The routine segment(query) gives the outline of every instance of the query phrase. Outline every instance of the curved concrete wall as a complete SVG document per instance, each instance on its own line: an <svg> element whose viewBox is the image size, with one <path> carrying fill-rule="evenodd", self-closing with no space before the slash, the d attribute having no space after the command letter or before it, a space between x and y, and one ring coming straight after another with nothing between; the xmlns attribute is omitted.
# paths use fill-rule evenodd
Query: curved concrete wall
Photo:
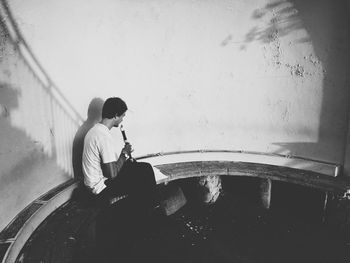
<svg viewBox="0 0 350 263"><path fill-rule="evenodd" d="M125 125L130 140L135 148L135 156L155 152L200 149L229 149L288 154L344 164L348 130L350 53L349 12L346 1L318 0L304 1L300 0L280 1L257 0L245 1L228 0L224 1L107 1L42 1L34 0L24 1L14 0L10 3L15 16L34 51L57 82L62 91L83 116L89 103L94 97L122 96L128 103L130 109ZM50 179L41 180L57 163L55 159L50 167L50 158L36 159L32 163L41 170L33 172L40 177L35 180L24 179L29 166L17 154L15 163L21 164L21 176L15 177L9 168L1 166L1 184L18 186L17 191L24 192L20 185L35 181L42 182L46 189L67 178L58 170L50 174ZM9 151L16 149L31 157L36 155L26 151L38 147L30 138L13 132L14 126L7 118L2 125L7 127L5 139L0 148L7 145ZM41 113L47 110L37 105L33 98L29 108ZM9 166L13 157L8 153L2 155L1 160ZM40 138L49 138L64 133L63 129L54 134L47 134ZM43 120L44 127L48 127L56 120ZM24 126L25 121L34 114L30 114L25 118L20 118L19 123ZM14 203L12 195L6 194L3 198ZM12 97L12 103L13 112L16 107L16 95ZM23 78L11 75L10 79L15 80ZM17 72L12 68L6 72ZM25 138L23 144L19 138Z"/></svg>
<svg viewBox="0 0 350 263"><path fill-rule="evenodd" d="M92 97L122 96L128 102L130 109L125 125L129 136L135 147L135 156L155 152L200 149L238 149L296 155L333 162L343 163L347 131L349 100L349 13L346 1L318 0L304 1L300 0L204 1L77 1L16 1L11 4L35 51L58 81L61 88L83 115Z"/></svg>

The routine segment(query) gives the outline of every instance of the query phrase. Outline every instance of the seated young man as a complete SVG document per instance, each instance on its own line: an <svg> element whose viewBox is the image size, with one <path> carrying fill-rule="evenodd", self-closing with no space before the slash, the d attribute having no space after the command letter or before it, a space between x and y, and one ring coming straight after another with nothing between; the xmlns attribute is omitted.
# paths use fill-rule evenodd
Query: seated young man
<svg viewBox="0 0 350 263"><path fill-rule="evenodd" d="M127 232L127 227L123 225L126 222L137 219L136 223L141 223L159 202L156 192L156 183L152 166L147 163L138 162L130 160L132 150L132 146L127 143L119 152L110 131L111 129L120 125L124 118L127 110L127 105L122 99L115 97L106 99L102 109L102 120L93 126L85 136L82 163L84 178L84 184L93 195L98 204L102 207L108 207L112 199L119 198L125 198L117 202L117 206L123 207L123 209L119 209L118 215L113 219L104 219L108 224L101 224L105 234L113 235L109 229L115 229L120 240L111 245L111 250L114 245L122 251L125 244L121 239L129 234ZM104 217L109 217L111 212L103 212Z"/></svg>
<svg viewBox="0 0 350 263"><path fill-rule="evenodd" d="M119 154L114 139L111 134L110 130L114 127L118 127L124 119L127 109L126 103L121 98L113 97L106 100L102 109L102 120L89 130L84 139L84 147L82 160L82 164L84 176L84 183L89 190L95 195L97 200L102 204L108 203L112 197L122 197L127 195L133 198L142 197L142 200L148 199L152 200L154 189L156 184L152 167L147 163L137 163L129 160L132 151L132 147L128 142L121 150ZM146 192L146 196L142 195Z"/></svg>

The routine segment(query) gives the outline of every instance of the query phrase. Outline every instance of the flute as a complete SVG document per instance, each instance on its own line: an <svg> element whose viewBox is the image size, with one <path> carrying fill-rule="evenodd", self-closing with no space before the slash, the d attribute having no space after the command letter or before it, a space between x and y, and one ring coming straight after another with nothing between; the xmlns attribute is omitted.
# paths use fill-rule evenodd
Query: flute
<svg viewBox="0 0 350 263"><path fill-rule="evenodd" d="M123 125L120 125L120 130L122 134L123 140L125 144L129 144L128 140L127 139L126 133L123 127ZM130 160L134 161L132 160L134 160L131 155L131 152L129 155Z"/></svg>

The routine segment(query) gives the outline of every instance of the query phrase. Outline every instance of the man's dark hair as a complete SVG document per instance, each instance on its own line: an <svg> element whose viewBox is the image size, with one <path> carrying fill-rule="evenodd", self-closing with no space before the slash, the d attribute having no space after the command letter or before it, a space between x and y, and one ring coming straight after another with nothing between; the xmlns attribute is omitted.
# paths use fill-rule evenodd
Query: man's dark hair
<svg viewBox="0 0 350 263"><path fill-rule="evenodd" d="M112 98L108 98L105 102L102 109L102 118L107 118L109 119L114 118L117 114L118 118L120 116L127 111L127 106L125 102L121 99L117 97L110 97Z"/></svg>

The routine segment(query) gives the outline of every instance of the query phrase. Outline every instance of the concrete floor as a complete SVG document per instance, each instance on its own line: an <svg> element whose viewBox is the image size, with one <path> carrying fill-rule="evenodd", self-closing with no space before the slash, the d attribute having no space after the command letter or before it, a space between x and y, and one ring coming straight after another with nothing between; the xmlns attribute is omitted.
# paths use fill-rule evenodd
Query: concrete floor
<svg viewBox="0 0 350 263"><path fill-rule="evenodd" d="M79 262L102 262L101 253L109 258L104 262L222 262L255 263L266 262L270 263L291 262L327 262L331 263L348 262L350 255L350 246L345 238L325 226L321 221L318 214L311 209L307 209L310 213L296 209L292 209L293 205L280 201L289 207L275 203L270 211L263 210L255 197L255 182L234 181L233 187L228 186L215 204L209 206L198 202L192 193L191 182L184 180L178 183L183 189L188 198L188 203L173 215L166 217L161 217L153 215L142 221L134 211L130 212L127 201L106 212L96 215L95 210L85 207L74 200L59 209L45 221L33 235L18 257L17 262L35 263L42 262L58 262L62 263ZM118 229L112 226L117 222L124 227ZM310 191L308 200L318 195ZM102 245L105 250L101 252L97 243ZM282 192L287 193L282 186L280 190L282 199ZM296 204L301 200L295 200Z"/></svg>

